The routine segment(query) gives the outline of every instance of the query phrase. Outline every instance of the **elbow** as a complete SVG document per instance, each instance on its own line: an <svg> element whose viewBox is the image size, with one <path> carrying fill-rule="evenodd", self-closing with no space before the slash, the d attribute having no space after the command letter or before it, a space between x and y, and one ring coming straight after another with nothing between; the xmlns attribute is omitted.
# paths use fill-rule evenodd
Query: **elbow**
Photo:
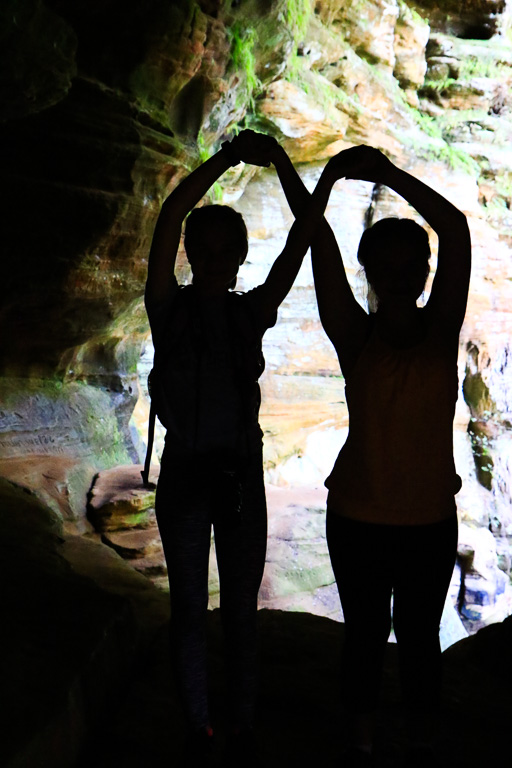
<svg viewBox="0 0 512 768"><path fill-rule="evenodd" d="M437 232L439 238L446 242L450 241L454 245L462 246L471 244L469 226L466 215L458 209L454 208L450 216L445 219L442 229Z"/></svg>
<svg viewBox="0 0 512 768"><path fill-rule="evenodd" d="M451 227L455 226L462 236L462 234L469 236L469 227L466 215L461 211L459 209L455 209L455 211L452 222L449 223Z"/></svg>
<svg viewBox="0 0 512 768"><path fill-rule="evenodd" d="M460 225L466 227L469 231L469 227L466 216L462 211L458 210L458 216Z"/></svg>
<svg viewBox="0 0 512 768"><path fill-rule="evenodd" d="M467 218L464 214L461 213L461 217L459 222L460 232L460 237L462 241L466 244L467 249L471 252L471 235Z"/></svg>

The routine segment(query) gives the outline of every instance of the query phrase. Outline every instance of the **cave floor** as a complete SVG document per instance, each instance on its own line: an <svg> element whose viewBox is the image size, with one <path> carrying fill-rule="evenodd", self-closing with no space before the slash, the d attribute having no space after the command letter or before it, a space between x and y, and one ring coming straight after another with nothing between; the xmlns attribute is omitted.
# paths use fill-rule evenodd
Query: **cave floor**
<svg viewBox="0 0 512 768"><path fill-rule="evenodd" d="M261 765L267 767L306 765L341 766L344 741L338 702L336 662L343 625L310 614L263 610L260 614L262 674L260 700L259 735L262 753ZM172 681L168 653L168 631L165 625L158 631L130 679L127 690L118 708L91 739L84 752L77 768L164 766L185 766L187 761L182 754L184 727ZM479 768L489 765L501 755L500 738L507 733L509 706L506 702L505 685L499 692L496 677L478 673L469 657L470 647L457 644L466 650L458 654L455 645L445 657L445 695L442 714L439 751L444 765L456 768ZM406 741L402 722L397 675L397 646L389 643L384 674L381 711L378 726L378 767L402 766L402 755ZM222 643L219 610L209 612L210 681L212 721L216 734L216 754L211 765L222 765L223 719Z"/></svg>
<svg viewBox="0 0 512 768"><path fill-rule="evenodd" d="M183 766L184 725L172 679L168 649L169 598L124 562L112 549L80 537L62 537L54 515L31 494L6 482L0 482L0 540L4 573L3 587L2 680L4 738L1 743L0 764L13 768L144 768L151 766ZM338 659L344 624L311 613L260 610L261 676L258 729L263 755L260 765L270 768L312 764L328 767L341 766L344 740L338 701ZM440 735L440 753L449 768L478 768L509 764L501 759L510 734L512 673L512 616L450 646L445 652L445 686ZM387 648L378 731L379 768L398 766L405 742L401 718L397 668L397 645L390 643ZM224 712L222 641L219 610L208 612L210 683L212 723L217 733L217 757L222 756Z"/></svg>

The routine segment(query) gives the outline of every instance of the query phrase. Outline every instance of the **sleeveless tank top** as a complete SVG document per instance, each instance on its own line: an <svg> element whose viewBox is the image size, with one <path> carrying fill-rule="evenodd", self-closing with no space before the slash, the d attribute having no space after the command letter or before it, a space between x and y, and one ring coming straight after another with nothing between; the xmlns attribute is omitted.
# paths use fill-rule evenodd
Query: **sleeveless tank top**
<svg viewBox="0 0 512 768"><path fill-rule="evenodd" d="M329 490L328 507L340 515L365 522L402 525L427 524L451 517L455 510L454 495L460 490L461 482L455 470L453 454L453 422L458 391L457 349L451 349L431 327L422 341L409 348L394 348L381 338L374 328L346 383L346 397L349 413L349 435L325 484Z"/></svg>

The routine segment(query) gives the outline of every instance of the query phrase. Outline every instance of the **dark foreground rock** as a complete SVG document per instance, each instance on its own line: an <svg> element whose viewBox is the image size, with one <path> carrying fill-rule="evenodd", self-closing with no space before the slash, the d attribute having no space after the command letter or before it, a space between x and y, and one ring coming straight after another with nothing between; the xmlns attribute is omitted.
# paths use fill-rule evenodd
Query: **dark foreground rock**
<svg viewBox="0 0 512 768"><path fill-rule="evenodd" d="M272 768L308 765L332 767L341 766L344 744L343 721L338 702L337 664L343 625L328 619L307 614L262 610L260 614L262 668L260 707L260 735L263 754L262 766ZM512 639L512 619L488 628L451 647L445 654L445 691L441 721L440 753L446 766L452 768L481 768L492 765L504 765L503 756L507 754L511 708L509 694L512 677L510 650ZM156 765L183 766L188 762L183 756L184 727L171 677L167 654L168 640L167 629L163 628L155 637L127 699L90 743L79 768L106 768L115 765L131 768ZM398 766L406 744L397 676L397 646L389 643L387 651L378 732L379 767ZM209 616L212 722L217 731L217 760L222 756L224 737L224 690L222 676L222 643L219 611L215 610Z"/></svg>
<svg viewBox="0 0 512 768"><path fill-rule="evenodd" d="M3 707L0 765L6 768L136 768L182 765L184 725L171 674L168 652L168 597L125 563L110 547L79 537L64 538L57 517L30 494L5 481L0 481L0 542L2 578L2 623L1 644ZM259 729L264 757L261 766L340 765L344 741L341 713L338 704L338 661L343 625L324 617L263 609L260 614L262 672ZM446 669L440 747L446 766L473 768L505 764L511 711L510 694L512 679L512 617L450 647L444 654ZM405 744L397 674L397 646L390 643L387 650L378 740L382 768L396 765ZM223 752L224 700L221 618L217 610L208 613L212 718L218 734L217 757Z"/></svg>
<svg viewBox="0 0 512 768"><path fill-rule="evenodd" d="M167 599L146 579L132 569L109 548L78 536L65 538L61 521L55 513L41 504L33 494L0 477L0 567L2 575L0 648L2 704L2 737L0 741L0 765L4 768L67 768L74 765L90 733L117 708L118 698L128 692L141 650L155 630L168 619Z"/></svg>

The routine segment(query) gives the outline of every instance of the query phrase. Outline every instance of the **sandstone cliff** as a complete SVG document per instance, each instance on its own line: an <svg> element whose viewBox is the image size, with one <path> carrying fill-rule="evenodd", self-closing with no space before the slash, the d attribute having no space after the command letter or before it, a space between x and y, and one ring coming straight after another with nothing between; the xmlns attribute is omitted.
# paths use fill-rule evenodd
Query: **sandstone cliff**
<svg viewBox="0 0 512 768"><path fill-rule="evenodd" d="M467 550L481 549L474 538L490 528L497 541L474 576L492 603L502 588L497 572L509 575L512 528L510 472L511 376L510 372L512 191L510 7L505 0L418 2L398 0L278 0L230 2L203 0L112 2L94 7L82 0L10 0L2 6L1 134L3 151L4 277L1 287L0 472L33 489L63 518L68 531L87 531L86 500L92 477L100 469L141 459L148 401L140 397L140 354L149 337L142 301L149 241L160 204L171 188L234 130L245 125L272 133L285 145L309 186L313 184L326 157L360 141L378 146L403 167L445 192L468 216L474 243L474 271L468 313L461 340L459 409L457 415L456 456L464 487L458 498ZM299 475L311 484L321 483L346 433L347 417L336 358L320 329L307 261L266 342L268 369L263 382L267 475L273 483L296 482ZM241 274L241 288L261 280L278 250L292 221L273 173L240 167L227 174L213 192L245 213L251 233L251 255ZM361 182L339 185L327 210L356 284L355 247L365 222L390 214L415 216L396 196ZM479 621L481 611L468 605L469 621Z"/></svg>

